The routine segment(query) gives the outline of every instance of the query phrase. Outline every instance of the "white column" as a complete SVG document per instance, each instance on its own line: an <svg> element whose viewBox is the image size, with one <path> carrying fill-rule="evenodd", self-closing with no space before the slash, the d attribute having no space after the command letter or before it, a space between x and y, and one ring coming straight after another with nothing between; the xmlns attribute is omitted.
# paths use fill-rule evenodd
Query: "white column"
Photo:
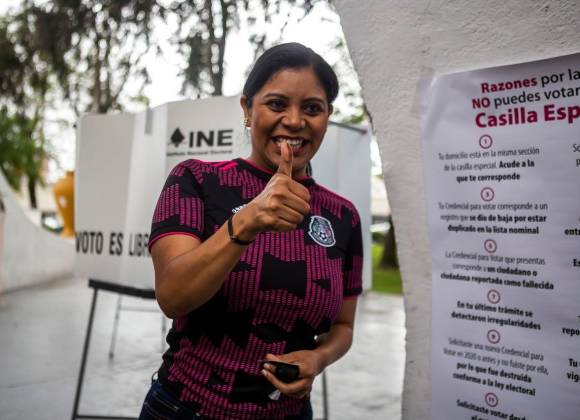
<svg viewBox="0 0 580 420"><path fill-rule="evenodd" d="M427 231L423 176L421 163L420 128L417 100L417 84L423 76L536 60L580 51L580 9L574 1L554 1L532 2L516 0L468 0L451 2L443 0L369 0L365 1L335 0L352 57L362 85L364 98L371 114L380 149L388 194L396 226L399 255L404 284L407 336L407 356L402 411L405 420L430 420L431 394L430 342L431 294L430 252Z"/></svg>

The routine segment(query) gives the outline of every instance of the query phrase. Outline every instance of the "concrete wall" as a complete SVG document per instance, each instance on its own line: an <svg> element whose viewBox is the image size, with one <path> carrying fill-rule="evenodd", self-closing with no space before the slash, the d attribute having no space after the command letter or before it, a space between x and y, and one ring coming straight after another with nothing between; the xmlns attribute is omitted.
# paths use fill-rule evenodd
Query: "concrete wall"
<svg viewBox="0 0 580 420"><path fill-rule="evenodd" d="M420 142L420 126L417 103L417 85L420 77L541 59L580 51L580 8L576 1L468 0L459 1L431 0L336 0L335 5L339 13L350 51L363 88L363 94L372 117L375 133L378 139L387 189L397 231L398 248L404 283L407 334L406 353L407 357L402 409L405 420L425 420L430 418L431 394L430 371L431 293L430 251L427 230Z"/></svg>
<svg viewBox="0 0 580 420"><path fill-rule="evenodd" d="M3 255L0 255L0 290L6 291L44 282L72 275L75 255L74 250L74 242L70 240L65 240L32 223L14 196L3 175L0 172L0 192L6 208L4 219L3 237L0 238L3 242Z"/></svg>

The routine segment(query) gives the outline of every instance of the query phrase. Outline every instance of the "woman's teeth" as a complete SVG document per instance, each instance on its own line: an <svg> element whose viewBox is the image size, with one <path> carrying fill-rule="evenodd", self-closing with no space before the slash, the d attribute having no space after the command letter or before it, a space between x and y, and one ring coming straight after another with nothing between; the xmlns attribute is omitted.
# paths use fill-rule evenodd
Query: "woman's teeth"
<svg viewBox="0 0 580 420"><path fill-rule="evenodd" d="M286 141L291 148L296 149L300 148L305 140L299 139L292 139L278 138L274 138L275 143L279 146L283 143L282 142Z"/></svg>

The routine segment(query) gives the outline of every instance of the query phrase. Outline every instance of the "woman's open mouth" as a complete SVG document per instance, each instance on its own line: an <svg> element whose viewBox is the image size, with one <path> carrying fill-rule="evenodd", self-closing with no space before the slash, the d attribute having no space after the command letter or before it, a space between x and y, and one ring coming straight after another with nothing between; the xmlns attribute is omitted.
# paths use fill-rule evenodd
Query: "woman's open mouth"
<svg viewBox="0 0 580 420"><path fill-rule="evenodd" d="M297 152L309 141L303 138L295 137L292 138L280 136L277 136L272 138L272 139L276 145L280 148L282 143L282 142L286 141L291 148L292 148L293 152Z"/></svg>

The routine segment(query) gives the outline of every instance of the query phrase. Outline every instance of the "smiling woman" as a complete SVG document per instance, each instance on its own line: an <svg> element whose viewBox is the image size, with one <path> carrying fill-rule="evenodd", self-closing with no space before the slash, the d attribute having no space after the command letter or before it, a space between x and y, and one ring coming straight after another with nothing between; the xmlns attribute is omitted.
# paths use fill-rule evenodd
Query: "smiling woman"
<svg viewBox="0 0 580 420"><path fill-rule="evenodd" d="M338 88L336 77L329 65L313 51L299 44L282 44L267 51L257 61L244 88L241 104L252 139L252 151L249 158L223 162L184 161L171 171L154 212L149 246L155 268L156 296L161 309L175 321L167 337L169 345L158 375L145 399L140 419L311 419L310 391L315 377L345 353L351 346L357 295L361 293L362 249L360 218L352 203L319 185L306 174L306 167L322 143ZM294 372L293 377L285 376L282 372Z"/></svg>
<svg viewBox="0 0 580 420"><path fill-rule="evenodd" d="M258 165L275 170L280 164L282 143L286 141L291 147L293 154L293 176L306 176L306 165L317 151L325 134L331 107L328 105L325 93L317 77L311 68L279 70L255 95L250 102L245 95L240 99L246 116L245 120L251 129L252 147L252 153L249 160ZM253 106L246 106L249 101Z"/></svg>

